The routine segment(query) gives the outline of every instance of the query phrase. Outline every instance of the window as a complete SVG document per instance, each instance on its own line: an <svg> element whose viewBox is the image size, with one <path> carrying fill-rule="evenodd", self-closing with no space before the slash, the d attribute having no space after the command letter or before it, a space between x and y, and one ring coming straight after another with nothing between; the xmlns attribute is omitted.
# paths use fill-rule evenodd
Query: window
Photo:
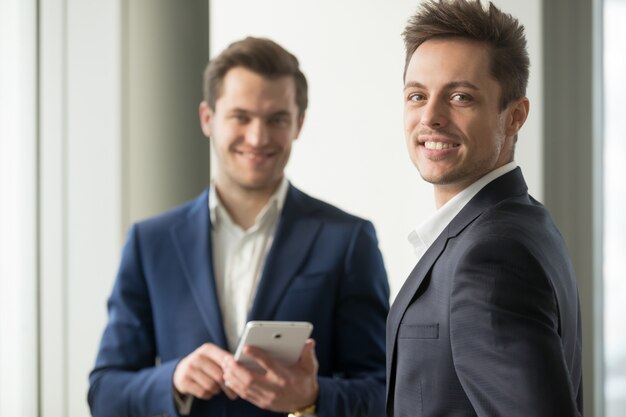
<svg viewBox="0 0 626 417"><path fill-rule="evenodd" d="M605 373L605 417L614 417L623 416L626 409L626 333L625 329L626 309L626 231L626 183L624 179L626 172L624 161L626 154L626 137L624 130L623 120L626 113L626 77L626 55L623 48L626 43L626 27L623 23L626 19L626 0L604 0L604 116L604 266L604 335Z"/></svg>
<svg viewBox="0 0 626 417"><path fill-rule="evenodd" d="M37 282L36 203L37 152L36 125L36 1L9 0L0 2L0 319L0 415L16 415L28 417L37 416L37 318L36 295Z"/></svg>

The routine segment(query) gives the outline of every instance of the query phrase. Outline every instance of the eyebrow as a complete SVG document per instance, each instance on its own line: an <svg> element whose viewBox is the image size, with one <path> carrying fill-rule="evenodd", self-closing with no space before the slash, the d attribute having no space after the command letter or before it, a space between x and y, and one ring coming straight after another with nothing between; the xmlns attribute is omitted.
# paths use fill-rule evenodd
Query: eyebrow
<svg viewBox="0 0 626 417"><path fill-rule="evenodd" d="M291 117L292 115L289 111L285 110L279 110L269 115L272 117L282 116L286 116Z"/></svg>
<svg viewBox="0 0 626 417"><path fill-rule="evenodd" d="M246 109L238 107L229 110L227 114L242 114L255 115L255 113ZM269 117L286 116L287 116L291 117L291 113L287 110L281 110L283 109L275 111L269 114Z"/></svg>
<svg viewBox="0 0 626 417"><path fill-rule="evenodd" d="M471 89L477 91L481 89L474 84L468 81L453 81L445 84L444 88L447 90L461 87ZM405 90L409 88L417 88L426 89L426 86L418 82L414 81L410 81L405 84L404 89Z"/></svg>

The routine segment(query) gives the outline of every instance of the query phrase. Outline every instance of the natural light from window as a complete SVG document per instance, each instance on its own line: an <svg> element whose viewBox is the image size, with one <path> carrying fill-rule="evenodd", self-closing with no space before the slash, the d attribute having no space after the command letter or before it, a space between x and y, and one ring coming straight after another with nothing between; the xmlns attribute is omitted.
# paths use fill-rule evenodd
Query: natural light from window
<svg viewBox="0 0 626 417"><path fill-rule="evenodd" d="M0 340L0 416L37 416L37 395L36 292L36 114L36 59L35 27L36 21L36 2L19 0L1 0L0 6Z"/></svg>
<svg viewBox="0 0 626 417"><path fill-rule="evenodd" d="M605 0L604 5L604 169L604 272L605 394L605 417L623 417L626 412L626 279L626 187L624 161L626 154L626 136L624 128L624 121L626 113L626 55L624 48L626 44L626 0Z"/></svg>

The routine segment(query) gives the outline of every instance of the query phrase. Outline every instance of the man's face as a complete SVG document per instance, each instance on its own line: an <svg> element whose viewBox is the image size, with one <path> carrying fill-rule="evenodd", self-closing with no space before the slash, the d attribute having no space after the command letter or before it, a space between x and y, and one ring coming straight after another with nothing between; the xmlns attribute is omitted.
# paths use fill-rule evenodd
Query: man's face
<svg viewBox="0 0 626 417"><path fill-rule="evenodd" d="M524 97L500 112L499 104L501 89L499 84L490 74L489 67L490 59L488 47L480 43L457 38L428 40L419 46L412 56L406 71L404 94L404 123L406 140L410 157L423 179L435 185L435 191L445 194L444 202L487 173L511 161L513 156L513 138L525 120L528 102Z"/></svg>
<svg viewBox="0 0 626 417"><path fill-rule="evenodd" d="M215 179L218 189L223 190L237 188L243 191L272 192L278 186L289 158L292 142L297 138L304 119L299 114L295 99L295 82L292 77L283 77L271 80L242 67L235 67L228 71L224 77L221 94L215 104L215 110L211 110L205 101L200 106L201 127L205 135L211 138L218 166Z"/></svg>

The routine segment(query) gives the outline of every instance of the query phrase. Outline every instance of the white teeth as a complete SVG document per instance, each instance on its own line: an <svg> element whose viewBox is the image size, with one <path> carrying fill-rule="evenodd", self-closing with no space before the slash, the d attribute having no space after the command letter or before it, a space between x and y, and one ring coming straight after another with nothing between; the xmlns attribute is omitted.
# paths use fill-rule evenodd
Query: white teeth
<svg viewBox="0 0 626 417"><path fill-rule="evenodd" d="M453 147L454 147L454 145L446 143L438 142L428 141L424 143L426 149L441 150L449 149Z"/></svg>

